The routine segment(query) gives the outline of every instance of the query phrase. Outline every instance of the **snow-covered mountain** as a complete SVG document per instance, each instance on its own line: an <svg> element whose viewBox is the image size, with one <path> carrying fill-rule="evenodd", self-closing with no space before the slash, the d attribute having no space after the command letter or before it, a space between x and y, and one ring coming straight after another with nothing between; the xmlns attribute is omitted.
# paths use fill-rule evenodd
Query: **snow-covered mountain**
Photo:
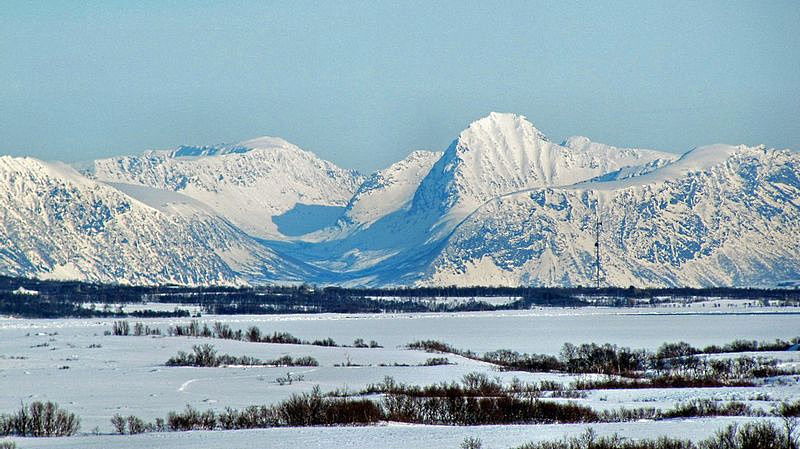
<svg viewBox="0 0 800 449"><path fill-rule="evenodd" d="M233 145L187 147L95 161L78 169L24 158L0 157L0 274L137 283L230 283L305 282L348 285L589 285L595 281L595 222L601 219L600 245L604 285L770 286L800 277L800 154L792 151L740 146L714 145L695 149L683 155L651 150L615 147L573 136L556 145L521 115L493 113L469 125L444 152L415 151L405 159L364 178L354 171L342 169L279 138L260 138Z"/></svg>
<svg viewBox="0 0 800 449"><path fill-rule="evenodd" d="M533 188L568 185L628 167L639 166L658 161L671 161L677 157L673 154L649 150L619 148L590 142L587 138L569 138L563 146L551 142L522 115L492 113L486 117L472 123L453 142L423 181L414 199L414 207L421 211L441 214L439 234L450 232L458 223L484 203L501 195Z"/></svg>
<svg viewBox="0 0 800 449"><path fill-rule="evenodd" d="M259 243L225 220L210 212L206 206L180 194L130 185L108 185L86 178L67 165L26 158L0 157L0 273L7 275L143 284L164 283L191 284L236 284L279 279L303 274L302 264L294 265ZM145 199L147 204L128 195L126 191Z"/></svg>
<svg viewBox="0 0 800 449"><path fill-rule="evenodd" d="M603 222L600 243L604 285L643 286L775 285L775 280L796 278L800 272L800 155L789 151L768 150L763 147L714 145L695 149L671 164L642 176L619 181L583 183L563 188L540 189L498 197L483 206L458 228L422 279L422 283L532 285L589 285L594 282L595 234L596 216Z"/></svg>
<svg viewBox="0 0 800 449"><path fill-rule="evenodd" d="M327 230L323 234L329 239L313 246L301 245L286 249L299 258L315 265L341 273L350 283L407 283L429 270L428 264L453 231L462 221L488 201L505 194L549 186L569 185L620 169L642 166L659 161L673 161L677 155L649 150L625 149L590 142L586 139L572 138L565 142L576 146L554 144L521 115L492 113L486 117L474 122L459 135L431 167L413 173L428 172L421 178L391 167L387 171L403 176L405 186L416 188L411 198L403 200L404 207L394 209L355 233ZM413 157L398 164L402 167L415 166L408 161L418 160ZM339 222L339 228L347 230L347 223ZM432 159L429 154L425 160L430 163Z"/></svg>
<svg viewBox="0 0 800 449"><path fill-rule="evenodd" d="M88 176L101 181L139 185L177 192L200 201L250 235L270 239L283 239L297 235L298 222L310 219L302 214L307 207L335 221L364 178L353 170L345 170L280 138L263 137L231 145L196 147L184 146L170 151L149 151L140 156L129 156L98 160L79 168Z"/></svg>

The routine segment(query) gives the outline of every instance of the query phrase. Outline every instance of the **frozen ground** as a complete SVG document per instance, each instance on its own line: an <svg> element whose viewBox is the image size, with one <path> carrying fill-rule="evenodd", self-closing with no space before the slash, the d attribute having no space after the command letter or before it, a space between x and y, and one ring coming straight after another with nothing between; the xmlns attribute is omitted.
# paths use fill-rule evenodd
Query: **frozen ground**
<svg viewBox="0 0 800 449"><path fill-rule="evenodd" d="M261 316L204 316L201 322L223 321L238 329L257 324L264 332L287 331L303 339L333 337L339 344L350 344L356 338L379 341L385 348L369 349L268 344L180 337L119 337L103 335L113 320L95 319L27 320L0 318L0 413L16 409L22 401L53 400L82 417L82 433L111 432L109 420L113 414L134 414L149 421L190 404L198 409L233 407L272 403L319 384L324 392L339 389L357 390L390 376L401 382L423 384L460 379L466 372L483 371L508 381L515 376L527 381L547 379L568 383L572 375L497 372L491 365L450 355L453 366L378 366L379 364L422 364L431 354L401 349L402 345L418 339L440 339L460 348L481 351L508 348L524 351L557 353L564 342L610 342L633 347L654 348L664 342L684 340L696 345L727 343L738 338L765 340L798 336L800 310L784 308L758 308L733 311L726 307L722 311L711 308L582 309L552 308L527 311L441 314L319 315ZM20 447L277 447L456 447L466 435L480 436L490 448L510 447L532 440L580 431L584 426L491 426L472 428L390 425L361 428L277 429L253 431L156 434L128 437L85 435L69 439L20 440ZM799 380L790 377L755 388L599 390L578 401L599 409L648 406L665 408L690 398L745 401L767 410L779 399L800 399ZM269 359L283 355L316 357L321 366L288 368L253 367L203 368L166 368L163 362L180 350L189 351L193 344L212 342L220 352ZM669 434L679 428L693 435L707 435L727 419L595 425L598 430L637 436ZM796 366L800 363L799 352L760 353ZM161 329L190 319L133 319ZM303 380L281 386L275 381L289 372Z"/></svg>
<svg viewBox="0 0 800 449"><path fill-rule="evenodd" d="M465 437L476 437L483 441L485 449L507 449L532 441L552 440L580 434L590 426L600 435L623 434L631 438L645 438L663 436L692 438L701 439L710 436L717 430L733 423L748 421L741 418L717 418L713 419L675 420L663 422L644 422L600 424L482 426L478 427L426 426L392 424L364 427L277 428L273 429L232 431L163 433L122 436L108 435L42 439L17 439L20 449L35 448L65 449L69 448L102 449L111 447L118 449L160 448L183 449L268 449L291 448L316 449L405 449L414 448L437 449L457 449Z"/></svg>
<svg viewBox="0 0 800 449"><path fill-rule="evenodd" d="M765 340L796 336L800 327L800 308L789 307L691 308L678 307L638 308L587 308L542 308L524 311L475 312L454 313L261 315L207 316L200 318L200 322L224 321L236 329L256 325L264 331L286 331L304 339L331 338L340 343L351 343L355 338L374 339L388 348L402 346L414 340L435 339L447 342L457 347L481 352L504 348L521 351L557 354L564 342L579 343L613 343L632 347L654 349L666 341L684 340L696 346L726 343L738 338ZM81 328L83 333L101 333L110 326L110 321L97 319L73 320L0 320L0 334L12 329L31 331L39 329ZM177 323L187 323L190 318L145 320L152 325L166 326Z"/></svg>

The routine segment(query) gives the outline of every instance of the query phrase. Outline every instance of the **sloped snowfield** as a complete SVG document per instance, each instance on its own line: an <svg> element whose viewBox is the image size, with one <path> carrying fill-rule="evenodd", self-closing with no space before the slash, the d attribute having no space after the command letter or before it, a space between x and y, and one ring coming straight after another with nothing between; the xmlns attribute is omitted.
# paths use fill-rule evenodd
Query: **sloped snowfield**
<svg viewBox="0 0 800 449"><path fill-rule="evenodd" d="M400 382L421 385L460 379L464 374L477 371L509 381L515 376L524 381L552 380L567 383L575 376L497 371L492 365L452 355L445 356L455 365L418 367L434 354L402 349L405 344L420 339L438 339L459 348L483 352L507 347L518 351L557 354L563 343L607 342L637 348L655 349L662 343L683 340L697 346L726 343L739 338L763 340L795 337L800 329L800 310L791 308L697 307L644 309L551 308L526 311L428 314L243 316L206 316L199 319L203 323L223 322L238 330L257 325L264 333L287 332L306 340L332 337L338 344L352 344L354 339L375 340L384 348L360 348L254 343L206 338L106 336L113 320L95 319L24 320L0 318L0 414L35 400L52 400L81 417L81 436L45 439L15 439L20 447L143 448L161 447L248 448L306 447L311 448L399 448L456 447L467 436L480 437L488 448L507 448L530 441L555 438L583 431L585 425L531 425L460 427L389 424L365 427L291 428L240 431L159 433L134 436L113 436L109 418L117 413L150 420L184 408L187 404L202 410L274 403L319 384L323 392L338 390L357 391L388 376ZM758 387L738 388L599 390L575 400L598 409L626 407L668 407L692 398L742 401L767 410L779 400L800 398L800 382L791 376ZM212 343L220 353L274 359L284 355L315 357L319 367L237 367L203 368L163 366L168 358L199 343ZM591 425L601 433L620 432L632 437L665 435L703 437L739 418L715 418ZM800 365L799 352L757 353L775 358L788 365ZM190 319L130 319L161 329ZM295 380L289 386L276 381L289 373Z"/></svg>

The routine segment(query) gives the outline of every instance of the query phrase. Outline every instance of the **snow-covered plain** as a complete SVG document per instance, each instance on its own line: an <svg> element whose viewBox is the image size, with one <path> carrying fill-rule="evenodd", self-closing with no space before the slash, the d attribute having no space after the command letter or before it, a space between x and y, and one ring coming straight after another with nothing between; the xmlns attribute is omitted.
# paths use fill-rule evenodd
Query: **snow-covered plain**
<svg viewBox="0 0 800 449"><path fill-rule="evenodd" d="M318 385L326 392L338 389L356 391L389 375L402 383L421 384L458 380L466 373L480 371L508 382L515 376L524 381L552 380L568 384L576 376L497 371L492 365L447 354L453 366L417 366L433 355L401 348L408 342L430 338L445 341L457 347L482 352L501 348L556 354L563 343L609 342L632 347L653 349L663 342L685 340L695 345L718 344L741 338L764 340L797 337L800 312L797 308L752 307L694 308L665 307L661 308L552 308L510 312L253 316L203 316L201 322L223 321L236 329L256 325L264 332L285 331L304 339L332 337L340 344L350 344L356 338L379 341L381 349L270 344L184 337L124 337L103 335L111 327L112 319L0 319L0 413L11 411L22 402L51 399L82 417L81 436L66 438L17 440L20 447L112 447L131 448L160 447L234 447L391 448L456 447L465 436L481 437L488 448L505 448L531 441L581 432L586 425L484 426L479 427L411 426L391 423L361 428L290 428L249 431L169 433L119 437L111 435L110 416L131 414L150 420L191 405L202 410L274 403ZM765 410L781 399L800 399L798 379L789 377L754 388L599 390L578 401L599 409L626 407L668 407L691 398L744 401ZM169 357L198 343L212 343L222 353L272 359L283 355L315 357L321 366L285 368L259 367L192 368L163 366ZM620 432L633 437L676 434L702 438L732 420L719 418L593 425L601 433ZM787 365L800 366L799 352L760 353L775 358ZM148 326L162 328L190 319L143 319ZM275 381L289 372L302 379L285 386Z"/></svg>
<svg viewBox="0 0 800 449"><path fill-rule="evenodd" d="M505 449L518 446L527 442L560 439L565 436L577 436L591 426L599 435L623 434L631 438L646 438L663 436L701 439L712 435L719 429L731 424L749 421L741 418L717 418L713 419L677 420L665 422L643 422L594 424L487 426L476 427L418 426L397 424L363 427L280 428L256 430L204 432L159 433L128 436L92 435L68 438L34 439L18 439L19 448L84 449L103 449L111 447L118 449L160 448L183 449L209 448L242 449L268 449L289 448L322 449L336 448L345 449L405 449L414 448L437 449L457 449L466 437L476 437L481 439L486 449Z"/></svg>

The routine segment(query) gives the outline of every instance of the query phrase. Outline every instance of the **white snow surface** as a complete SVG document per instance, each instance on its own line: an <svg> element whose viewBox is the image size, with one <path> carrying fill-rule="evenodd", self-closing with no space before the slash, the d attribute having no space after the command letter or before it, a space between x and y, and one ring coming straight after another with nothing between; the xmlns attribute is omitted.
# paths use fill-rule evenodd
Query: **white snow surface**
<svg viewBox="0 0 800 449"><path fill-rule="evenodd" d="M359 226L367 227L379 219L395 211L408 208L412 199L421 182L429 172L434 163L443 155L439 152L414 151L407 158L373 174L361 185L347 206L343 219Z"/></svg>
<svg viewBox="0 0 800 449"><path fill-rule="evenodd" d="M109 420L114 414L135 415L149 421L189 405L201 410L271 404L319 385L324 393L342 388L353 392L391 376L400 382L422 385L459 380L465 373L482 372L508 383L515 377L525 381L549 380L568 384L577 376L551 373L504 372L484 363L445 354L455 366L414 366L436 355L400 348L415 339L436 338L460 348L483 352L501 348L530 352L557 353L562 343L607 342L653 350L663 342L685 340L696 346L726 343L738 338L787 339L796 336L797 309L761 307L735 311L695 310L675 314L676 308L579 309L555 308L509 313L304 315L203 316L200 323L224 322L239 330L256 324L263 332L287 332L304 339L333 337L341 345L359 338L378 341L385 347L373 349L254 343L206 338L106 336L113 319L0 319L0 413L16 409L22 401L51 400L82 417L81 435L67 438L14 439L20 447L187 447L191 444L212 448L235 447L406 448L457 447L466 436L480 437L488 447L509 448L534 440L550 439L582 432L586 425L478 426L416 426L388 423L365 427L291 428L225 432L158 433L136 436L113 436ZM800 400L797 378L785 378L754 387L669 389L597 390L577 402L599 409L646 407L670 408L677 403L699 397L718 401L739 400L764 410L781 400ZM284 355L316 357L319 367L235 367L203 368L163 366L168 357L202 343L212 343L219 352L273 359ZM745 419L714 418L591 425L603 434L617 432L636 438L673 434L678 429L689 438L702 438L724 425ZM777 359L784 364L800 365L800 353L795 352L745 353ZM188 323L189 319L132 319L163 330L169 325ZM289 372L304 379L280 386L275 380ZM349 361L360 366L335 366ZM377 366L398 363L413 366ZM102 435L90 435L96 426Z"/></svg>
<svg viewBox="0 0 800 449"><path fill-rule="evenodd" d="M616 434L635 439L666 437L677 437L698 440L710 437L727 426L752 421L752 418L704 418L695 420L679 419L662 422L645 421L629 423L495 426L465 427L408 425L392 423L365 427L274 428L270 429L208 432L198 431L175 433L157 433L129 436L109 435L38 439L16 439L20 449L35 448L70 449L77 447L84 449L104 449L110 447L121 449L165 448L190 449L201 447L205 449L275 449L292 448L325 449L458 449L466 437L479 438L486 449L509 449L530 442L559 440L565 437L579 436L589 428L594 429L598 436L610 436Z"/></svg>

